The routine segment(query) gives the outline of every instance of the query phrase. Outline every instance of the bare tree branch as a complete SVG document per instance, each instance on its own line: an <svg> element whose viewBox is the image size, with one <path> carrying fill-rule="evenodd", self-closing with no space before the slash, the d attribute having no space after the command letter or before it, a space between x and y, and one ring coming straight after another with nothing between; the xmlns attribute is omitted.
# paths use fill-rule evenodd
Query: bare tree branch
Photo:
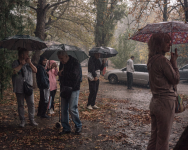
<svg viewBox="0 0 188 150"><path fill-rule="evenodd" d="M73 37L83 42L88 42L85 40L81 39L76 35L73 34L68 31L65 31L64 29L57 26L52 26L55 28L56 28L61 31L68 34Z"/></svg>
<svg viewBox="0 0 188 150"><path fill-rule="evenodd" d="M77 25L81 25L89 32L95 32L91 30L90 30L86 27L84 23L82 23L78 22L73 19L73 20L66 18L60 18L64 20L70 21L77 24Z"/></svg>
<svg viewBox="0 0 188 150"><path fill-rule="evenodd" d="M175 6L172 6L171 10L169 10L168 14L170 14L172 10L173 11L175 9L177 8L175 7L182 5L180 4L179 4Z"/></svg>
<svg viewBox="0 0 188 150"><path fill-rule="evenodd" d="M54 12L57 7L58 6L54 6L53 11L52 9L51 15L49 18L48 22L45 24L46 27L50 25L55 22L57 22L60 18L61 20L61 16L64 14L68 7L68 2L65 8L61 14L59 14L59 17L56 17L58 19L52 21L51 16L52 16L55 17L54 15Z"/></svg>
<svg viewBox="0 0 188 150"><path fill-rule="evenodd" d="M161 7L160 2L158 2L158 5L162 13L163 13L163 11Z"/></svg>
<svg viewBox="0 0 188 150"><path fill-rule="evenodd" d="M66 2L69 2L71 0L66 0L64 1L55 3L47 7L47 9L49 9L53 7L57 6Z"/></svg>
<svg viewBox="0 0 188 150"><path fill-rule="evenodd" d="M36 11L37 11L37 9L31 6L27 6Z"/></svg>
<svg viewBox="0 0 188 150"><path fill-rule="evenodd" d="M185 7L183 3L180 1L182 0L179 1L184 9L185 9Z"/></svg>

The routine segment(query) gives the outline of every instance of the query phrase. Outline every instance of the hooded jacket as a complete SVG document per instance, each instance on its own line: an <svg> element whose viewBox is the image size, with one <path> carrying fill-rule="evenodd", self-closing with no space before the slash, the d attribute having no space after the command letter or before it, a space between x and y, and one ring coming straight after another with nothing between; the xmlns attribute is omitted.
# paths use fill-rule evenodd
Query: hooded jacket
<svg viewBox="0 0 188 150"><path fill-rule="evenodd" d="M57 88L56 76L58 75L58 69L57 68L53 69L51 69L52 65L53 63L57 63L53 60L49 60L45 68L48 72L49 78L50 87L50 91L56 90ZM50 69L48 69L49 67ZM48 68L47 67L48 65Z"/></svg>
<svg viewBox="0 0 188 150"><path fill-rule="evenodd" d="M147 68L149 72L149 80L151 91L154 96L156 95L160 96L171 96L176 97L177 95L176 90L177 92L177 84L179 83L179 79L180 77L178 68L177 68L171 64L171 63L167 58L160 54L157 54L149 59L148 61Z"/></svg>
<svg viewBox="0 0 188 150"><path fill-rule="evenodd" d="M48 75L45 69L45 67L42 63L45 58L41 56L40 55L40 59L39 62L37 66L37 71L36 75L38 88L41 89L48 89L49 87L49 82Z"/></svg>

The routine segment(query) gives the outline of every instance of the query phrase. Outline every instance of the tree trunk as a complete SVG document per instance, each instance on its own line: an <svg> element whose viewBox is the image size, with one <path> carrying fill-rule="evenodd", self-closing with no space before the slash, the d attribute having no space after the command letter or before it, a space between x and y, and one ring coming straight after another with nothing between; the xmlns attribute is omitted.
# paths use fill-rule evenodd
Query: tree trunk
<svg viewBox="0 0 188 150"><path fill-rule="evenodd" d="M184 4L185 16L185 21L188 22L188 11L187 0L184 0Z"/></svg>
<svg viewBox="0 0 188 150"><path fill-rule="evenodd" d="M104 0L98 0L97 3L97 17L96 21L97 21L95 29L95 43L97 47L102 46L104 45L104 41L102 39L103 35L104 21L104 15L105 9L104 11L105 5L105 4Z"/></svg>
<svg viewBox="0 0 188 150"><path fill-rule="evenodd" d="M164 0L164 4L163 17L163 21L167 21L168 18L167 13L167 0Z"/></svg>
<svg viewBox="0 0 188 150"><path fill-rule="evenodd" d="M46 36L45 35L45 29L46 13L45 7L46 5L46 0L38 0L37 11L36 9L37 13L37 23L36 27L35 36L41 38L39 39L45 40ZM37 66L40 56L41 51L35 51L32 57L32 61L35 66ZM36 74L34 74L33 77L34 77L33 79L34 83L33 81L33 87L36 88L37 88L36 78Z"/></svg>

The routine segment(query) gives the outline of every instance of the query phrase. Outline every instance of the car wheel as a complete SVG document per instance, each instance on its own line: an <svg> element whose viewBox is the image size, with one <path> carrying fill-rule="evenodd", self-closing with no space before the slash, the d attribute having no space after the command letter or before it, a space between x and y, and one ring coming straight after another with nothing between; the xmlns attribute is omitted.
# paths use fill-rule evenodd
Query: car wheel
<svg viewBox="0 0 188 150"><path fill-rule="evenodd" d="M113 74L109 76L109 82L112 84L114 84L118 82L118 79L116 75Z"/></svg>

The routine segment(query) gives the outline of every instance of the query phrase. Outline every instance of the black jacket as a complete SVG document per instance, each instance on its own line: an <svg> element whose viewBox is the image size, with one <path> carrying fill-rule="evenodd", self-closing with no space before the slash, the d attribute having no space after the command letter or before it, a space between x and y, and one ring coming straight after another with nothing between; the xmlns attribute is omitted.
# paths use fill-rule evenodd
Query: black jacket
<svg viewBox="0 0 188 150"><path fill-rule="evenodd" d="M38 88L41 89L45 89L49 88L49 80L48 75L45 69L45 66L43 66L42 61L45 59L42 57L41 56L39 62L37 66L37 71L36 75Z"/></svg>
<svg viewBox="0 0 188 150"><path fill-rule="evenodd" d="M64 65L64 68L60 77L59 77L61 85L61 87L64 86L72 87L73 91L81 90L80 89L80 74L81 76L80 69L80 65L77 59L76 59L69 55L69 59L67 63L63 65L61 62L59 68L60 71L63 67Z"/></svg>
<svg viewBox="0 0 188 150"><path fill-rule="evenodd" d="M91 72L93 77L96 77L97 75L95 71L97 70L101 70L102 71L104 67L104 64L101 64L100 60L95 58L96 57L92 56L89 58L88 65L88 72Z"/></svg>

